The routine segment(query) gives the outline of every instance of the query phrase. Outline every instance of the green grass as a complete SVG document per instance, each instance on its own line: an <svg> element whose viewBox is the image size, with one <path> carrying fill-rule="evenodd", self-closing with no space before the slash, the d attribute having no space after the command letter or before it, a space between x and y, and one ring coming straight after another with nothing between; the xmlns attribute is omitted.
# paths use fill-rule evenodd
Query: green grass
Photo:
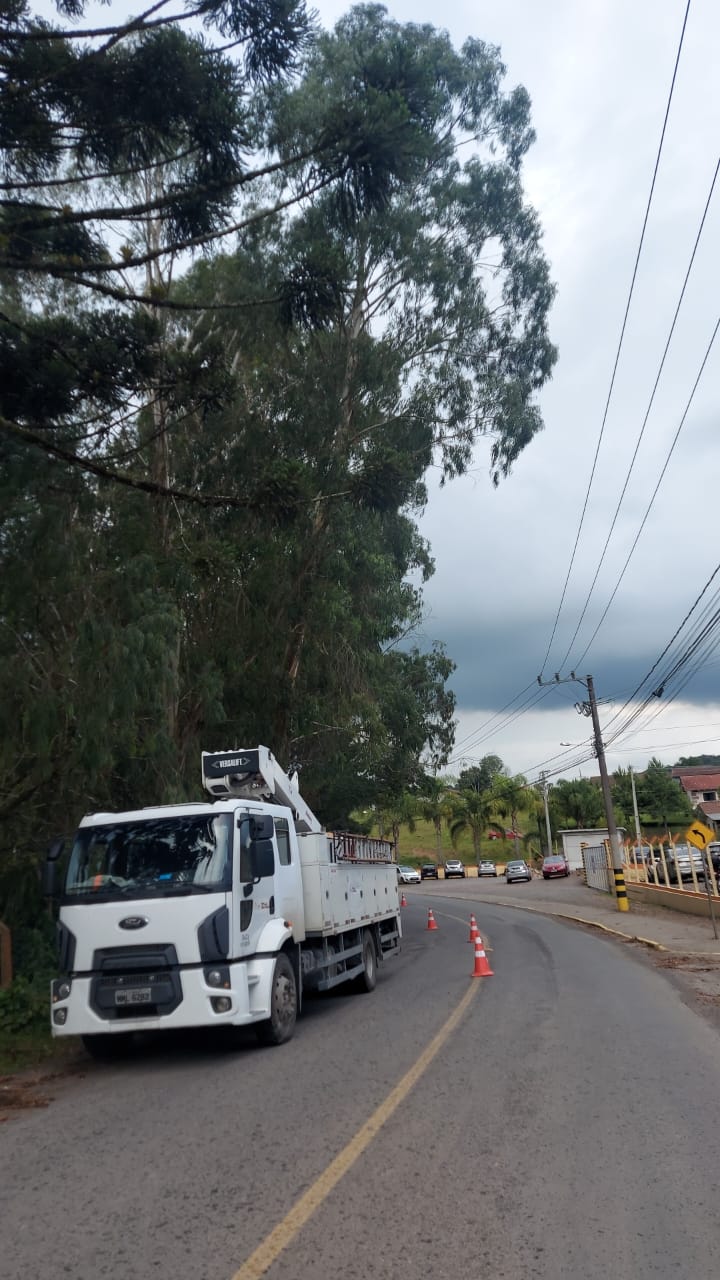
<svg viewBox="0 0 720 1280"><path fill-rule="evenodd" d="M19 1032L0 1032L0 1075L10 1075L41 1067L64 1065L70 1056L77 1054L77 1043L73 1038L53 1040L49 1028L32 1028Z"/></svg>
<svg viewBox="0 0 720 1280"><path fill-rule="evenodd" d="M419 866L422 862L436 861L436 834L432 823L417 820L414 832L408 831L406 827L401 828L398 846L398 861L404 864ZM448 858L458 857L467 865L475 865L476 861L473 846L472 837L465 832L453 847L448 830L443 828L441 862ZM494 840L483 838L481 842L481 858L503 863L515 856L514 841L509 839ZM521 840L518 857L526 857L527 849ZM520 830L528 830L521 823ZM380 834L376 830L372 834Z"/></svg>

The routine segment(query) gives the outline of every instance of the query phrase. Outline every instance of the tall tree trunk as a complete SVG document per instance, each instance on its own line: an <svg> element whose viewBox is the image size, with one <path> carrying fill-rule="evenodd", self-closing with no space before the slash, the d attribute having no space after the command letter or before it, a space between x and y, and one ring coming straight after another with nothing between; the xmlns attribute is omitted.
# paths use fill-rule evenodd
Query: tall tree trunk
<svg viewBox="0 0 720 1280"><path fill-rule="evenodd" d="M283 660L283 682L287 693L277 710L274 721L273 751L283 753L290 739L295 688L300 668L301 656L306 637L307 617L302 602L308 585L322 557L329 521L329 509L326 502L319 502L314 515L306 551L294 584L293 599L289 603L289 615L292 620L293 604L300 609L301 614L290 627ZM346 344L344 369L339 401L338 423L332 443L328 470L332 474L333 464L346 453L350 441L354 414L354 384L358 361L357 343L366 326L366 278L363 245L359 252L359 267L353 301L345 327Z"/></svg>

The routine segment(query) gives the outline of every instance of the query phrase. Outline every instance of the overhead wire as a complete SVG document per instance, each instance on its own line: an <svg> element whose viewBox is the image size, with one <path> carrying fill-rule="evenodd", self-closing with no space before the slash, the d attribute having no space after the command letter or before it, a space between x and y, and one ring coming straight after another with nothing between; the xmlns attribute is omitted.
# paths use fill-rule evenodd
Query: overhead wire
<svg viewBox="0 0 720 1280"><path fill-rule="evenodd" d="M613 745L625 738L633 727L636 732L645 732L653 721L677 698L694 674L705 664L720 642L720 637L713 638L720 619L720 590L716 590L683 642L684 647L671 654L664 668L659 671L650 690L639 703L633 705L632 700L658 669L662 656L668 656L675 639L689 618L688 614L661 656L622 709L610 721L605 729L606 745ZM612 726L627 708L631 708L625 718L611 731ZM681 671L685 672L680 680L674 680ZM696 660L693 665L687 667L694 655ZM658 707L658 700L662 696L663 704Z"/></svg>
<svg viewBox="0 0 720 1280"><path fill-rule="evenodd" d="M616 714L613 719L617 719L627 706L631 704L642 688L649 680L671 648L714 580L720 572L720 563L718 563L663 650L653 665L628 697L623 707Z"/></svg>
<svg viewBox="0 0 720 1280"><path fill-rule="evenodd" d="M583 652L574 662L575 667L579 666L591 648L605 620L625 575L655 501L687 417L703 373L715 342L720 324L719 316L706 349L697 375L678 427L669 449L663 466L632 545L614 587L601 616Z"/></svg>
<svg viewBox="0 0 720 1280"><path fill-rule="evenodd" d="M659 144L656 156L650 190L647 202L629 290L601 425L572 553L554 623L540 671L541 677L544 672L556 633L576 555L584 523L604 433L621 353L641 255L659 168L685 34L691 2L687 0L686 7L667 100Z"/></svg>
<svg viewBox="0 0 720 1280"><path fill-rule="evenodd" d="M495 721L520 698L531 689L535 687L536 682L532 681L522 690L511 699L501 708L491 716L483 724L454 743L454 748L457 749L470 739L475 737L478 732Z"/></svg>
<svg viewBox="0 0 720 1280"><path fill-rule="evenodd" d="M564 656L559 664L559 670L563 669L579 632L600 574L634 468L656 395L683 302L712 199L720 167L720 156L716 164L689 262L646 410L625 479L602 551L600 556L576 626Z"/></svg>
<svg viewBox="0 0 720 1280"><path fill-rule="evenodd" d="M549 686L542 689L536 689L534 694L523 703L511 714L493 728L482 731L476 731L480 735L468 744L463 751L449 760L450 764L461 762L469 757L471 752L490 738L494 736L509 726L549 695L554 686Z"/></svg>

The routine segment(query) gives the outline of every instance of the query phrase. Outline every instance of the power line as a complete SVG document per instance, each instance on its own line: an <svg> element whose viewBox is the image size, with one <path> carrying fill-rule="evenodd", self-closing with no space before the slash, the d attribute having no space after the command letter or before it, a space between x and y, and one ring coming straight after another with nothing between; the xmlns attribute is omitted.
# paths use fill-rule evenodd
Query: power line
<svg viewBox="0 0 720 1280"><path fill-rule="evenodd" d="M458 763L469 756L469 753L489 739L508 727L547 696L551 690L536 690L534 694L523 703L511 714L491 729L475 731L481 735L469 742L463 751L450 759L448 763ZM474 735L468 735L471 739Z"/></svg>
<svg viewBox="0 0 720 1280"><path fill-rule="evenodd" d="M483 729L490 725L497 719L526 693L531 689L534 689L536 682L532 681L486 721L459 741L454 743L454 748L457 749L461 747Z"/></svg>
<svg viewBox="0 0 720 1280"><path fill-rule="evenodd" d="M720 317L718 317L688 400L659 477L634 540L617 581L598 623L588 643L582 653L574 662L575 668L581 665L603 624L627 570L646 523L690 409L698 386L710 355L720 326Z"/></svg>
<svg viewBox="0 0 720 1280"><path fill-rule="evenodd" d="M720 157L716 165L689 262L648 404L619 499L612 520L609 531L575 629L564 656L559 665L560 671L564 667L584 619L601 570L633 471L661 378L697 252L720 169Z"/></svg>
<svg viewBox="0 0 720 1280"><path fill-rule="evenodd" d="M628 697L624 705L616 715L612 718L611 723L620 716L627 706L631 704L633 700L654 673L671 648L677 638L697 607L710 586L720 571L720 563L718 563L667 644L653 665L633 691Z"/></svg>
<svg viewBox="0 0 720 1280"><path fill-rule="evenodd" d="M573 549L552 631L539 674L543 674L556 632L574 563L587 509L608 414L621 352L641 254L659 167L685 33L691 1L687 0L686 8L675 61L655 163L651 185L646 207L619 339L609 388L592 466Z"/></svg>

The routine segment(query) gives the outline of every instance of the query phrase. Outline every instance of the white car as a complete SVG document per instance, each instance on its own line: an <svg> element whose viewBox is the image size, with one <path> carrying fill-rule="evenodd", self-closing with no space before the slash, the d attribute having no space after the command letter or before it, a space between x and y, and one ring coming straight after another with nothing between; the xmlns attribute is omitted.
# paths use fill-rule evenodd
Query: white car
<svg viewBox="0 0 720 1280"><path fill-rule="evenodd" d="M421 879L419 871L413 867L398 864L397 869L398 881L403 884L416 883L420 883Z"/></svg>

